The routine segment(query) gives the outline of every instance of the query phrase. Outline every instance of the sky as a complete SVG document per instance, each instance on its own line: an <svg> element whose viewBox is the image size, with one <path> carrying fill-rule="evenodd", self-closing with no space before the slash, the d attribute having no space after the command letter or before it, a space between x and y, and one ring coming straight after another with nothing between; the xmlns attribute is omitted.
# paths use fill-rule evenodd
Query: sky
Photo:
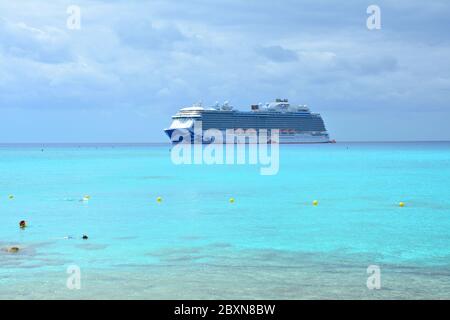
<svg viewBox="0 0 450 320"><path fill-rule="evenodd" d="M425 1L413 0L328 1L318 0L193 0L189 1L87 0L20 1L0 0L0 143L37 142L167 142L162 129L170 125L172 115L180 108L201 102L206 105L227 101L237 109L249 110L251 104L268 102L278 98L288 98L292 103L305 104L323 117L331 137L339 141L383 141L450 140L450 2L446 0ZM381 29L369 30L366 25L368 5L377 4L381 11ZM80 7L80 29L69 28L67 20L72 16L67 10L72 5Z"/></svg>

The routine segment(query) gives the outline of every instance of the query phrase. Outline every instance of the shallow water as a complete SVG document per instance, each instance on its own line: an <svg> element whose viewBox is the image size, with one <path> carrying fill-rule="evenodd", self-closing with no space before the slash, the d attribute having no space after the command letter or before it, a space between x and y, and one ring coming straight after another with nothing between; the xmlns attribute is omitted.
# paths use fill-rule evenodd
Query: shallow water
<svg viewBox="0 0 450 320"><path fill-rule="evenodd" d="M110 298L137 298L148 299L171 298L268 298L281 299L340 298L385 299L450 298L450 143L340 143L332 145L282 146L280 150L280 170L276 176L261 176L258 165L173 165L168 145L128 146L0 146L0 248L21 247L15 255L0 249L0 298L26 299L79 298L87 299ZM82 290L68 290L66 267L74 264L81 268ZM368 265L378 265L381 269L381 290L367 290ZM26 219L30 227L20 230L17 222ZM92 196L88 202L80 201L84 195ZM400 201L407 203L403 209L397 205ZM80 239L83 234L89 235L88 241ZM317 207L310 204L316 199L320 202ZM162 204L156 201L157 196L162 196ZM228 203L231 196L236 203Z"/></svg>

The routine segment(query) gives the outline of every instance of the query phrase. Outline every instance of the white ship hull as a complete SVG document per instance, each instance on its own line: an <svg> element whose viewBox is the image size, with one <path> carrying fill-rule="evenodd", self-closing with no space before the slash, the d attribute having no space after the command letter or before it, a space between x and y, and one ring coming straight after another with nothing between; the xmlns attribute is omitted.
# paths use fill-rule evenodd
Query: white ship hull
<svg viewBox="0 0 450 320"><path fill-rule="evenodd" d="M280 144L299 144L318 143L329 143L331 142L328 135L315 135L302 133L300 134L284 135L280 135Z"/></svg>
<svg viewBox="0 0 450 320"><path fill-rule="evenodd" d="M328 134L320 133L300 133L286 134L280 133L277 138L271 140L271 135L269 134L266 139L258 138L249 138L247 134L234 133L234 139L228 139L224 131L222 131L222 135L220 139L209 137L203 133L195 136L193 128L170 128L165 130L166 134L170 137L172 143L179 143L187 140L192 143L197 142L205 144L215 143L226 144L230 143L234 144L270 143L289 144L304 144L327 143L331 143L335 141L330 141Z"/></svg>

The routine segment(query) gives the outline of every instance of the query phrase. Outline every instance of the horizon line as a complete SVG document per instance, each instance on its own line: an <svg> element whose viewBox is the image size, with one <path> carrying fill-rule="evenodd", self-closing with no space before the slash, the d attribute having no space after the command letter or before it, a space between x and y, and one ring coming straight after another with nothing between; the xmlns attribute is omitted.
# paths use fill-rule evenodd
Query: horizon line
<svg viewBox="0 0 450 320"><path fill-rule="evenodd" d="M155 145L157 144L162 145L167 144L171 144L171 142L0 142L0 146L9 145ZM437 143L450 142L450 140L344 140L342 141L336 141L337 144L342 143Z"/></svg>

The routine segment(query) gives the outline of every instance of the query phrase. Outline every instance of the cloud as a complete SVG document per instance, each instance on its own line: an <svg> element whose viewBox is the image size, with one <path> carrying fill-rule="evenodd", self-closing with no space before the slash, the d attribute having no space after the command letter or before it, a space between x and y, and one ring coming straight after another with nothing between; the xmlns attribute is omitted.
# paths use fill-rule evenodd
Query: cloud
<svg viewBox="0 0 450 320"><path fill-rule="evenodd" d="M257 48L257 52L266 58L274 62L290 62L295 61L299 58L298 57L296 52L292 50L286 49L279 45L275 45L273 46L261 47Z"/></svg>
<svg viewBox="0 0 450 320"><path fill-rule="evenodd" d="M137 48L151 50L159 50L163 49L170 50L179 42L187 40L186 36L175 26L171 25L163 25L157 26L149 20L138 20L136 21L122 21L116 25L116 32L124 46L131 46Z"/></svg>
<svg viewBox="0 0 450 320"><path fill-rule="evenodd" d="M0 37L2 40L0 46L4 51L12 56L26 58L37 61L48 63L60 63L72 60L72 56L67 46L67 36L64 31L56 28L48 27L41 29L30 26L23 22L10 22L4 19L0 19Z"/></svg>
<svg viewBox="0 0 450 320"><path fill-rule="evenodd" d="M349 58L345 57L340 61L341 67L357 75L372 75L372 76L387 72L393 72L397 71L399 67L397 58L393 56L383 55L375 55L373 56L367 55L363 56L355 56Z"/></svg>

